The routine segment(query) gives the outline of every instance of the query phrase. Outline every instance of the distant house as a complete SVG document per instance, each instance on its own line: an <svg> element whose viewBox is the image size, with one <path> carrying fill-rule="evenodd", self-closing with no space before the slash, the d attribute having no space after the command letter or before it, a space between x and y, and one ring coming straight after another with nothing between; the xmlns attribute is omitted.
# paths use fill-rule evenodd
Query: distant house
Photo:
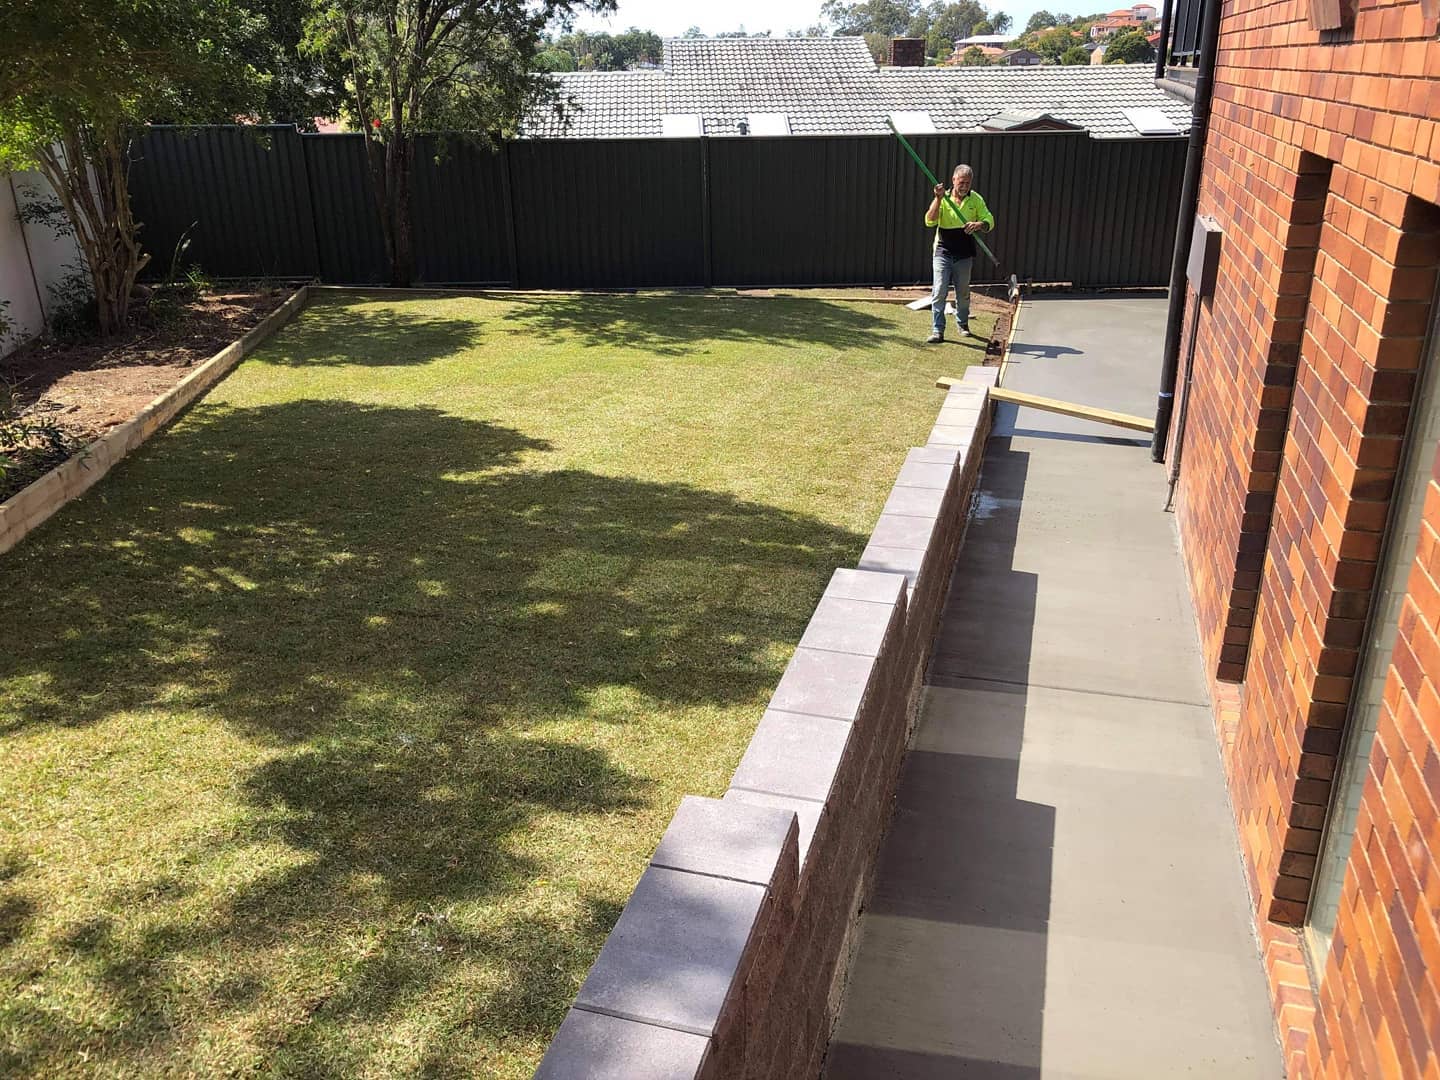
<svg viewBox="0 0 1440 1080"><path fill-rule="evenodd" d="M1092 24L1090 31L1090 37L1094 40L1101 40L1109 37L1118 32L1125 30L1139 29L1144 27L1145 21L1134 17L1129 12L1125 12L1120 15L1113 14Z"/></svg>
<svg viewBox="0 0 1440 1080"><path fill-rule="evenodd" d="M1021 48L1002 52L994 59L996 63L1008 66L1034 66L1042 63L1043 57L1038 53L1028 49Z"/></svg>
<svg viewBox="0 0 1440 1080"><path fill-rule="evenodd" d="M1158 10L1153 6L1146 4L1138 4L1130 9L1132 15L1136 18L1145 21L1154 21L1158 16Z"/></svg>
<svg viewBox="0 0 1440 1080"><path fill-rule="evenodd" d="M955 50L959 53L972 46L984 48L990 47L1002 49L1011 42L1015 40L1015 35L1009 34L988 34L986 35L974 35L962 39L958 39L954 42Z"/></svg>
<svg viewBox="0 0 1440 1080"><path fill-rule="evenodd" d="M819 38L667 39L661 71L563 73L556 76L562 95L573 103L568 127L548 111L538 111L522 124L522 138L796 137L814 135L888 134L891 117L906 133L987 131L987 122L1006 112L1049 116L1099 138L1134 138L1142 134L1126 112L1152 108L1169 117L1179 131L1189 130L1190 102L1156 87L1153 73L1139 65L1083 66L890 67L877 65L861 37Z"/></svg>

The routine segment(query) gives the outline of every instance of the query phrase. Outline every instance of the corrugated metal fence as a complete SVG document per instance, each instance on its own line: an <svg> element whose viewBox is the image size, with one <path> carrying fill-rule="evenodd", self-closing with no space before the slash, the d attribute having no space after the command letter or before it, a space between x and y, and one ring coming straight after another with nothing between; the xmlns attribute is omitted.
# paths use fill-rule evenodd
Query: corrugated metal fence
<svg viewBox="0 0 1440 1080"><path fill-rule="evenodd" d="M593 287L893 284L928 280L932 231L922 226L929 186L892 137L846 137L519 141L490 153L455 140L422 139L417 155L413 202L418 279L427 283L501 283L523 287ZM300 135L291 127L154 128L136 144L131 191L156 274L165 272L182 237L190 241L185 257L218 277L312 277L330 283L375 283L387 280L383 247L360 135ZM955 163L969 162L998 223L989 241L1002 265L979 259L976 281L996 281L1014 273L1024 280L1094 286L1163 285L1167 279L1185 147L1184 139L1096 140L1079 131L912 137L911 142L936 173L946 178Z"/></svg>

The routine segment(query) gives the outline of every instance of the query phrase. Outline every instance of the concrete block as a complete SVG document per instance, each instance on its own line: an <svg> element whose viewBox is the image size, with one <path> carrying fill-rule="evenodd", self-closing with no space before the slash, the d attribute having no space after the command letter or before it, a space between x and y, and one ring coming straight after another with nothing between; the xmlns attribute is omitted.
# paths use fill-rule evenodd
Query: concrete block
<svg viewBox="0 0 1440 1080"><path fill-rule="evenodd" d="M961 381L947 389L946 402L983 399L987 392L987 385L995 385L992 379L989 383ZM996 374L998 377L998 368L994 368Z"/></svg>
<svg viewBox="0 0 1440 1080"><path fill-rule="evenodd" d="M912 587L918 580L926 552L920 549L886 547L872 542L865 548L859 563L859 569L894 574L903 574Z"/></svg>
<svg viewBox="0 0 1440 1080"><path fill-rule="evenodd" d="M573 1008L566 1016L535 1074L535 1080L693 1080L701 1074L709 1047L709 1040L702 1036Z"/></svg>
<svg viewBox="0 0 1440 1080"><path fill-rule="evenodd" d="M893 616L893 605L854 600L826 595L821 598L799 643L800 647L871 656L878 655ZM908 519L923 521L927 519Z"/></svg>
<svg viewBox="0 0 1440 1080"><path fill-rule="evenodd" d="M875 666L873 657L805 648L797 648L771 699L770 709L852 721L858 711Z"/></svg>
<svg viewBox="0 0 1440 1080"><path fill-rule="evenodd" d="M798 862L801 870L825 806L820 802L796 797L732 787L723 797L724 801L774 808L793 813L797 821Z"/></svg>
<svg viewBox="0 0 1440 1080"><path fill-rule="evenodd" d="M922 518L898 515L894 516L882 514L872 532L870 543L882 547L928 549L934 541L936 532L936 519Z"/></svg>
<svg viewBox="0 0 1440 1080"><path fill-rule="evenodd" d="M946 494L944 489L910 487L897 487L893 488L882 510L882 514L935 518L939 516L944 509Z"/></svg>
<svg viewBox="0 0 1440 1080"><path fill-rule="evenodd" d="M834 572L825 592L824 596L846 599L867 601L892 605L898 601L903 582L897 575L874 573L840 567Z"/></svg>
<svg viewBox="0 0 1440 1080"><path fill-rule="evenodd" d="M902 466L897 476L896 486L919 487L943 490L949 488L955 466L951 464L943 464L938 462L908 461Z"/></svg>
<svg viewBox="0 0 1440 1080"><path fill-rule="evenodd" d="M716 1032L727 998L743 976L742 964L766 895L764 886L651 866L645 871L576 997L576 1007L606 1012L708 1037Z"/></svg>
<svg viewBox="0 0 1440 1080"><path fill-rule="evenodd" d="M963 456L967 454L973 435L973 429L968 427L949 426L937 424L932 429L926 445L944 447L951 447L957 449Z"/></svg>
<svg viewBox="0 0 1440 1080"><path fill-rule="evenodd" d="M978 384L982 386L997 386L1000 372L999 367L972 366L967 368L962 378L962 384Z"/></svg>
<svg viewBox="0 0 1440 1080"><path fill-rule="evenodd" d="M682 801L651 859L651 865L771 886L781 868L782 860L796 850L794 838L798 831L795 813L784 808L733 802L687 795Z"/></svg>
<svg viewBox="0 0 1440 1080"><path fill-rule="evenodd" d="M791 796L824 803L830 796L836 774L852 733L851 724L833 719L768 710L762 717L746 751L732 777L732 787L778 795Z"/></svg>
<svg viewBox="0 0 1440 1080"><path fill-rule="evenodd" d="M942 448L922 447L917 447L907 451L906 464L919 463L931 464L956 465L959 459L958 455L955 451Z"/></svg>

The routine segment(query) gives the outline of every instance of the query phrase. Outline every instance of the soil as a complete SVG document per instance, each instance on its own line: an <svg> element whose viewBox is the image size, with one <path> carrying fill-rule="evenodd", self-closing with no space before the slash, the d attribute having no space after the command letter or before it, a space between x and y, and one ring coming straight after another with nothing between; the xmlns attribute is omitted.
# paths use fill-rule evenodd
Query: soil
<svg viewBox="0 0 1440 1080"><path fill-rule="evenodd" d="M132 417L157 396L170 389L195 367L248 331L282 303L293 290L283 285L258 289L206 293L181 304L178 311L158 325L146 325L142 316L124 333L108 340L77 343L35 342L0 360L0 379L12 386L24 415L51 422L83 445Z"/></svg>

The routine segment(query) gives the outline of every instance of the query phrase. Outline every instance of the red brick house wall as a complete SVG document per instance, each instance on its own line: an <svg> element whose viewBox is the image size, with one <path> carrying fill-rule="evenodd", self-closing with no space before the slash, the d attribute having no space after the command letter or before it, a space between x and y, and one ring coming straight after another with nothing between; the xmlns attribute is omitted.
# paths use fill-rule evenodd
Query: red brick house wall
<svg viewBox="0 0 1440 1080"><path fill-rule="evenodd" d="M1217 685L1223 758L1292 1076L1440 1076L1440 932L1433 913L1440 908L1440 695L1440 647L1438 642L1440 489L1434 486L1396 650L1331 953L1323 970L1308 978L1296 928L1304 920L1410 405L1436 292L1440 225L1440 41L1420 2L1352 4L1346 29L1317 32L1303 0L1235 0L1225 3L1198 212L1216 218L1224 233L1218 284L1195 321L1196 361L1177 510L1207 664Z"/></svg>

